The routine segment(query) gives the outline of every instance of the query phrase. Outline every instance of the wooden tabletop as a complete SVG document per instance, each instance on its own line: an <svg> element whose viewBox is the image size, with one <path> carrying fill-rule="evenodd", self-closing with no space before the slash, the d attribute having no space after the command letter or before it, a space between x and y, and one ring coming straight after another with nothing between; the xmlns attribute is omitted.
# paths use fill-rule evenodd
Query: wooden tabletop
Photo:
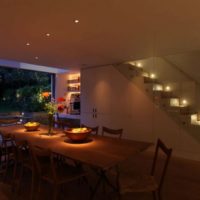
<svg viewBox="0 0 200 200"><path fill-rule="evenodd" d="M65 135L62 131L58 130L53 131L57 134L53 135L54 136L42 135L42 133L47 133L47 126L40 126L38 131L27 132L22 125L15 125L17 126L0 127L0 132L4 134L10 134L14 135L16 139L21 140L26 140L30 142L34 145L37 145L44 148L49 148L54 152L76 160L81 162L95 167L99 167L105 169L112 167L140 152L148 148L152 143L146 142L142 142L124 139L119 139L102 136L90 136L85 143L72 143Z"/></svg>

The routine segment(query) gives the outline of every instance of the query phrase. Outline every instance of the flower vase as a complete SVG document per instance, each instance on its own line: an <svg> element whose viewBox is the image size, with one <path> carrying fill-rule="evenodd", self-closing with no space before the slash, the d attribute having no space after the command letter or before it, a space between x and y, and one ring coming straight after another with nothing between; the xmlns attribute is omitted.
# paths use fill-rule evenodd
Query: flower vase
<svg viewBox="0 0 200 200"><path fill-rule="evenodd" d="M48 134L50 137L53 133L53 125L54 115L53 114L49 114L48 117Z"/></svg>

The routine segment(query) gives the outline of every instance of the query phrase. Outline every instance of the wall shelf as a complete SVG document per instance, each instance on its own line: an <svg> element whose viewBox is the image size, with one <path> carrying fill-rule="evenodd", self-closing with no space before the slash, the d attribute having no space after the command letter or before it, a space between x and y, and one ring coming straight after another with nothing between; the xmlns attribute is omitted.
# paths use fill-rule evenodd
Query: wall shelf
<svg viewBox="0 0 200 200"><path fill-rule="evenodd" d="M75 77L77 78L68 79L67 82L67 91L70 92L80 92L80 76Z"/></svg>

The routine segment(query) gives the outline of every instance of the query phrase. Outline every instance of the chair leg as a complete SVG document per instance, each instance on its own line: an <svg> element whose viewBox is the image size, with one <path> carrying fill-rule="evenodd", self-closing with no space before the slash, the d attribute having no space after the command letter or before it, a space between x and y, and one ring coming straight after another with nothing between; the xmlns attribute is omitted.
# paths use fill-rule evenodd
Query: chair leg
<svg viewBox="0 0 200 200"><path fill-rule="evenodd" d="M9 162L8 164L9 160L9 159L8 155L5 155L5 171L3 181L5 182L7 178L8 172L8 166Z"/></svg>
<svg viewBox="0 0 200 200"><path fill-rule="evenodd" d="M41 181L42 181L40 177L39 176L38 183L38 191L37 198L35 199L39 199L40 198L41 186Z"/></svg>
<svg viewBox="0 0 200 200"><path fill-rule="evenodd" d="M33 200L34 188L35 179L35 175L33 171L32 173L31 182L31 192L30 196L31 194L30 199Z"/></svg>
<svg viewBox="0 0 200 200"><path fill-rule="evenodd" d="M157 200L157 192L155 191L151 192L153 193L153 199L156 200Z"/></svg>
<svg viewBox="0 0 200 200"><path fill-rule="evenodd" d="M54 184L54 200L57 200L58 192L59 188L57 184Z"/></svg>
<svg viewBox="0 0 200 200"><path fill-rule="evenodd" d="M15 192L15 184L17 177L17 168L18 164L17 161L15 161L13 170L13 174L12 177L13 175L12 186L12 192Z"/></svg>
<svg viewBox="0 0 200 200"><path fill-rule="evenodd" d="M158 191L158 199L161 200L162 200L160 191Z"/></svg>
<svg viewBox="0 0 200 200"><path fill-rule="evenodd" d="M23 164L20 168L19 177L19 182L17 190L18 194L20 193L21 183L22 185L22 179L24 171L24 169Z"/></svg>

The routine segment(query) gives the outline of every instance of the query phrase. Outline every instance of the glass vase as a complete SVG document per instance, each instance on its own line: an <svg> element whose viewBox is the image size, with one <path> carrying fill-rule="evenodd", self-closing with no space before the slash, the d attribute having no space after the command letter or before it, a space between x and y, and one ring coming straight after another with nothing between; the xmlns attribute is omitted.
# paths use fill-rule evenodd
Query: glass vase
<svg viewBox="0 0 200 200"><path fill-rule="evenodd" d="M52 114L48 114L48 134L50 137L53 133L53 128L54 122L53 124L54 119L54 115Z"/></svg>

